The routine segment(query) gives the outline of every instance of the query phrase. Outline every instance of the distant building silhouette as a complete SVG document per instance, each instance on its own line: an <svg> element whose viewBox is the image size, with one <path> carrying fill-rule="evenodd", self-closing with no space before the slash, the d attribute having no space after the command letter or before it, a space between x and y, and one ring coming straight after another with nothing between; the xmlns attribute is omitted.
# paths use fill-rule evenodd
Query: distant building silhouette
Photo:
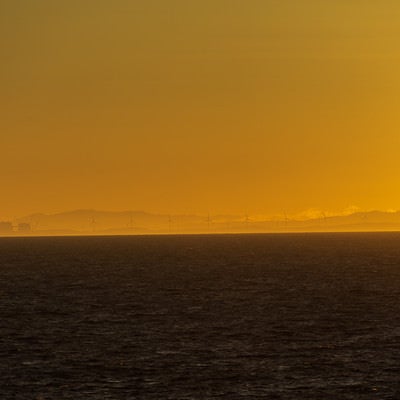
<svg viewBox="0 0 400 400"><path fill-rule="evenodd" d="M13 226L11 222L5 221L0 221L0 234L5 234L12 233L13 231Z"/></svg>

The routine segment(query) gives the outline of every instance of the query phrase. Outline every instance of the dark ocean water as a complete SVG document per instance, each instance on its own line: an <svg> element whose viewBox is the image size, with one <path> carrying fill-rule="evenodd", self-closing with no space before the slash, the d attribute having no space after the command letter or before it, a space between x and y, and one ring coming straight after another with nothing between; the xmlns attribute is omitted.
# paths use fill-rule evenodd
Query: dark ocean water
<svg viewBox="0 0 400 400"><path fill-rule="evenodd" d="M400 233L377 234L313 234L206 236L93 237L81 238L0 238L0 399L314 399L400 399Z"/></svg>

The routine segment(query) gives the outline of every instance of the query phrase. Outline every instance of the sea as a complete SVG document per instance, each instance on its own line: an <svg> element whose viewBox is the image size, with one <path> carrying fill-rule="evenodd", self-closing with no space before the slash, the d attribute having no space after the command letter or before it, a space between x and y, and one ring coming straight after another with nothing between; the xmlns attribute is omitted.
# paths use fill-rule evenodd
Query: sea
<svg viewBox="0 0 400 400"><path fill-rule="evenodd" d="M400 399L400 233L359 233L280 234L131 236L105 237L0 238L0 400L91 399L171 399L175 400L216 399L285 399L289 400Z"/></svg>

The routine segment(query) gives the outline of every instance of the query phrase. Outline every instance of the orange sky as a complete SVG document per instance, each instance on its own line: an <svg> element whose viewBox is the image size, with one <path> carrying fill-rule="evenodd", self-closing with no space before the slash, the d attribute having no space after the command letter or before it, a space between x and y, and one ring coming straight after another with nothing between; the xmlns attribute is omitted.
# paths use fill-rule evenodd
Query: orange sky
<svg viewBox="0 0 400 400"><path fill-rule="evenodd" d="M136 209L165 213L238 213L263 214L296 213L312 208L330 211L355 206L365 209L400 209L400 2L367 0L247 0L145 0L67 0L0 0L0 219L35 212L52 212L80 208L115 210Z"/></svg>

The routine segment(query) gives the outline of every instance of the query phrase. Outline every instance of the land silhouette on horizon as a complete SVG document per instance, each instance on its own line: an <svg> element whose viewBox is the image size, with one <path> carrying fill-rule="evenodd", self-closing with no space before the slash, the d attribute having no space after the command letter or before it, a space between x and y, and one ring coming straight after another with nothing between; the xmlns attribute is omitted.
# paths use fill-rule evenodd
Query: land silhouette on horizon
<svg viewBox="0 0 400 400"><path fill-rule="evenodd" d="M326 216L322 213L320 217L307 218L291 217L284 216L272 218L251 217L246 215L176 215L158 214L141 211L120 211L122 212L87 210L76 210L52 214L37 213L17 218L12 221L6 221L0 222L0 235L4 236L17 234L45 236L62 235L122 235L145 234L184 234L207 233L262 233L285 232L317 232L400 231L400 211L389 212L381 211L355 212L345 215Z"/></svg>

